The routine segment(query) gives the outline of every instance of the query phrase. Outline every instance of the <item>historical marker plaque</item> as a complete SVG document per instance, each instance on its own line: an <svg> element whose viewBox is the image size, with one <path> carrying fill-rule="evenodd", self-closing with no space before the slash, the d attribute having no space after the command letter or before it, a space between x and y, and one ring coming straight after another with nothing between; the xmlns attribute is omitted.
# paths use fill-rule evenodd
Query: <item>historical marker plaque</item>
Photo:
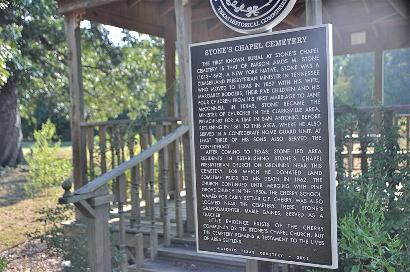
<svg viewBox="0 0 410 272"><path fill-rule="evenodd" d="M333 124L331 25L318 26L191 45L190 50L192 75L192 111L193 123L192 134L195 176L197 233L197 247L200 252L235 255L244 257L331 268L337 267L334 141Z"/></svg>

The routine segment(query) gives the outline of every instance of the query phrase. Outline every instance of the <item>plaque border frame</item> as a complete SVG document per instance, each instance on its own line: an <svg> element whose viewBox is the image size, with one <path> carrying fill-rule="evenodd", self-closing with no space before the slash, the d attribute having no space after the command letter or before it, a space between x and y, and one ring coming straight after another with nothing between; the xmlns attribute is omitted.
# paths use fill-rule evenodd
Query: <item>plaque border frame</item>
<svg viewBox="0 0 410 272"><path fill-rule="evenodd" d="M189 73L187 81L187 95L189 115L191 121L190 128L191 160L193 193L195 222L196 246L197 253L237 258L256 260L272 262L321 268L334 269L338 268L337 224L336 189L336 173L334 120L333 84L333 51L332 24L319 24L321 25L308 26L299 28L295 28L278 31L236 37L189 44ZM199 249L197 197L196 182L196 169L195 152L193 112L192 83L192 67L191 48L198 46L225 42L272 35L284 33L301 31L318 28L325 28L326 32L326 52L327 74L327 92L328 114L329 157L329 168L330 186L329 190L330 196L330 207L331 233L332 265L327 265L304 262L289 261L280 259L274 259L257 257L235 254L222 253L202 250Z"/></svg>
<svg viewBox="0 0 410 272"><path fill-rule="evenodd" d="M215 8L211 3L211 7L215 15L218 19L221 22L227 27L230 29L243 34L255 34L263 32L270 30L277 25L283 21L290 13L294 7L296 3L297 0L290 0L290 1L282 12L272 21L264 26L256 28L250 29L243 29L235 27L231 25L230 25L223 20ZM209 0L212 2L214 0Z"/></svg>

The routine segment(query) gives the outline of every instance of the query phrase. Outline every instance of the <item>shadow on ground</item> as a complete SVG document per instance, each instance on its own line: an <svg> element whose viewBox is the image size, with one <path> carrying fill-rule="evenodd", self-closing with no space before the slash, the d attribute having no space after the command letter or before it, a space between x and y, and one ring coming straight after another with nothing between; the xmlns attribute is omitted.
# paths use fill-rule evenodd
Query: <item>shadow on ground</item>
<svg viewBox="0 0 410 272"><path fill-rule="evenodd" d="M21 166L16 168L0 168L0 207L3 207L13 205L27 198L24 190L24 186L28 180L28 170L25 166Z"/></svg>

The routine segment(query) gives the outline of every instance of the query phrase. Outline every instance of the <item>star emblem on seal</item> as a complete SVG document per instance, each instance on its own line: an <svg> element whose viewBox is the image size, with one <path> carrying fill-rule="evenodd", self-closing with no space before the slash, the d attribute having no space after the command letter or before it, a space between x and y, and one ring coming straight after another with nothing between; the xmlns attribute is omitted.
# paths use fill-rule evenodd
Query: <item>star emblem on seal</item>
<svg viewBox="0 0 410 272"><path fill-rule="evenodd" d="M296 2L296 0L210 0L212 8L219 19L226 25L237 32L249 34L256 33L260 33L269 30L279 23L289 14Z"/></svg>

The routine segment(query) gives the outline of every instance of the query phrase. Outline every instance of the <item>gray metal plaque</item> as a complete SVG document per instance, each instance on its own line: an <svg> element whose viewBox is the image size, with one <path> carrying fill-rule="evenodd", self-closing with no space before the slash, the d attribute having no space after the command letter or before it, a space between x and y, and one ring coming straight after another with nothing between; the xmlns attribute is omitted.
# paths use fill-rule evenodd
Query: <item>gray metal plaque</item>
<svg viewBox="0 0 410 272"><path fill-rule="evenodd" d="M333 121L331 25L317 26L191 45L190 51L192 95L191 100L193 161L196 196L197 248L199 252L259 259L302 265L330 268L337 268L336 204L335 195L335 154Z"/></svg>

